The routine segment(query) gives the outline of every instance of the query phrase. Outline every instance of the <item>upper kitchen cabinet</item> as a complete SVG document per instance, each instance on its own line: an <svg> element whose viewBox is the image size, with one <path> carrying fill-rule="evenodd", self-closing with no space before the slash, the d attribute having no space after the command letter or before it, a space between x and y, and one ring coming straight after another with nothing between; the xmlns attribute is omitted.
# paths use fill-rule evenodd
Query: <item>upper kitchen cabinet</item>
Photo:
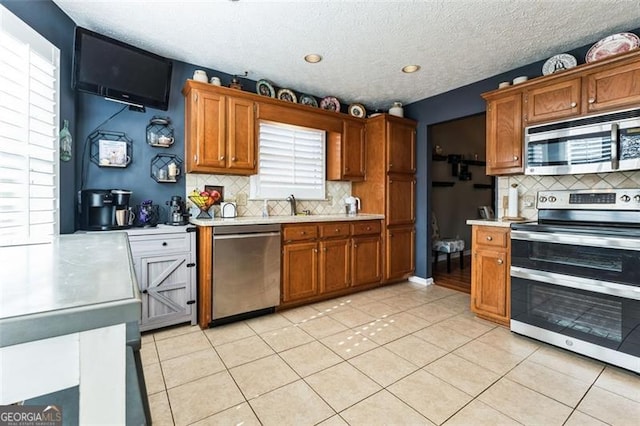
<svg viewBox="0 0 640 426"><path fill-rule="evenodd" d="M344 118L343 121L342 133L331 132L328 136L327 153L327 180L341 180L362 181L365 177L365 121L357 118L351 119Z"/></svg>
<svg viewBox="0 0 640 426"><path fill-rule="evenodd" d="M388 154L387 171L395 173L415 173L416 169L415 154L415 123L388 114L387 118L386 137L388 141L387 146Z"/></svg>
<svg viewBox="0 0 640 426"><path fill-rule="evenodd" d="M187 81L183 89L185 100L185 132L186 160L187 172L215 173L226 174L249 175L256 173L255 145L256 141L255 119L257 106L253 100L242 96L240 92L234 90L191 81Z"/></svg>
<svg viewBox="0 0 640 426"><path fill-rule="evenodd" d="M581 79L577 77L571 79L539 87L537 86L529 88L524 91L524 124L526 125L546 121L553 121L557 119L579 115L581 111Z"/></svg>
<svg viewBox="0 0 640 426"><path fill-rule="evenodd" d="M522 106L522 92L509 91L504 94L494 92L491 96L484 96L487 102L486 127L486 154L487 162L486 171L487 175L501 175L523 173L523 167L522 157L523 135Z"/></svg>
<svg viewBox="0 0 640 426"><path fill-rule="evenodd" d="M635 58L632 62L623 64L614 63L599 70L595 70L586 74L584 78L585 106L585 111L589 113L636 106L640 103L640 58Z"/></svg>

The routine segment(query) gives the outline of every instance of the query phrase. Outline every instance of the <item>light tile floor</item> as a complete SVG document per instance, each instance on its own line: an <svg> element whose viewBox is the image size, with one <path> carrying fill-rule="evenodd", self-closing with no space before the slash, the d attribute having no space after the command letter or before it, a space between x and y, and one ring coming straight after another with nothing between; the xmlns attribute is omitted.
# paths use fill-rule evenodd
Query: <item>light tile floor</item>
<svg viewBox="0 0 640 426"><path fill-rule="evenodd" d="M365 425L512 425L635 425L640 424L640 376L512 333L508 329L474 317L469 310L469 295L434 286L423 286L406 282L266 316L202 331L196 326L181 326L143 335L142 357L154 425Z"/></svg>

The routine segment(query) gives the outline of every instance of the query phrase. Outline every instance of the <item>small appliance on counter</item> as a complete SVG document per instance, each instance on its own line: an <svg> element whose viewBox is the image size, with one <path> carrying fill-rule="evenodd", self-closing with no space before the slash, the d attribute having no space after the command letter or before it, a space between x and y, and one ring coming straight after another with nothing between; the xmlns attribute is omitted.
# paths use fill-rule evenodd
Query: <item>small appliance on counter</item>
<svg viewBox="0 0 640 426"><path fill-rule="evenodd" d="M221 217L224 218L233 218L237 217L237 208L236 203L232 202L222 202L220 206Z"/></svg>
<svg viewBox="0 0 640 426"><path fill-rule="evenodd" d="M130 227L132 217L129 208L130 197L132 192L128 190L118 189L88 189L79 191L78 196L78 208L80 217L79 224L80 229L85 230L103 230L126 229Z"/></svg>
<svg viewBox="0 0 640 426"><path fill-rule="evenodd" d="M153 227L157 226L160 215L159 210L159 206L153 204L152 200L144 200L141 204L136 206L135 227Z"/></svg>
<svg viewBox="0 0 640 426"><path fill-rule="evenodd" d="M345 198L346 209L347 215L352 216L353 216L357 215L358 209L359 211L361 207L361 203L359 198L357 197L350 196Z"/></svg>
<svg viewBox="0 0 640 426"><path fill-rule="evenodd" d="M169 210L167 216L167 222L164 223L168 225L179 226L188 224L188 219L190 215L186 207L185 201L179 196L172 196L170 200L165 203L169 206Z"/></svg>

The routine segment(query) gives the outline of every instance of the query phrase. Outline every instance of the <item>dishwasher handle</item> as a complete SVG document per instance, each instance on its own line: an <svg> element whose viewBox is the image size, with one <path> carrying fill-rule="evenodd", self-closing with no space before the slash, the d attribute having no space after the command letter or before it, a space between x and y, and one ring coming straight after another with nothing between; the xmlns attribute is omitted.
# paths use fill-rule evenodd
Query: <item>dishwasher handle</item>
<svg viewBox="0 0 640 426"><path fill-rule="evenodd" d="M240 239L257 238L265 237L280 236L280 232L266 232L264 233L256 233L238 234L214 235L213 238L215 240Z"/></svg>

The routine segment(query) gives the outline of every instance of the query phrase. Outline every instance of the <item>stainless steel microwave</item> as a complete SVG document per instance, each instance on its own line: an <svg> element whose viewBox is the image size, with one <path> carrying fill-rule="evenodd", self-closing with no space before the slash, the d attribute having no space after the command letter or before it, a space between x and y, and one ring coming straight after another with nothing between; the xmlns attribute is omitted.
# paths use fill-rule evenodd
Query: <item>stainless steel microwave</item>
<svg viewBox="0 0 640 426"><path fill-rule="evenodd" d="M629 110L531 126L525 128L525 175L558 175L596 173L640 169L640 109Z"/></svg>

